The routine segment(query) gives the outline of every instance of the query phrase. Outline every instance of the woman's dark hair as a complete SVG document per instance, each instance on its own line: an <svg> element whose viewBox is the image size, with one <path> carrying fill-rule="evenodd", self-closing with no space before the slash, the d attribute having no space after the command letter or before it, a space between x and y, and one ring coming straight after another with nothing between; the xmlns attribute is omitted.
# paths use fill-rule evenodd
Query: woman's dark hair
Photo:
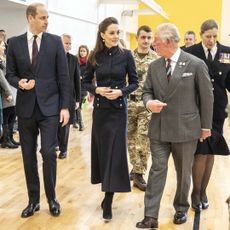
<svg viewBox="0 0 230 230"><path fill-rule="evenodd" d="M99 24L99 28L98 29L96 43L95 47L91 53L90 54L89 58L89 62L94 65L98 64L96 62L96 54L101 51L105 48L105 45L101 36L101 33L105 33L105 32L110 25L113 24L118 24L118 20L116 18L112 17L107 17L109 18L106 18Z"/></svg>
<svg viewBox="0 0 230 230"><path fill-rule="evenodd" d="M215 28L218 30L218 25L216 21L212 19L211 19L204 21L201 26L200 31L200 32L202 35L205 31Z"/></svg>
<svg viewBox="0 0 230 230"><path fill-rule="evenodd" d="M80 51L83 47L87 52L87 56L86 56L88 60L89 52L89 48L85 45L80 45L78 49L77 57L80 58L81 57L80 55Z"/></svg>

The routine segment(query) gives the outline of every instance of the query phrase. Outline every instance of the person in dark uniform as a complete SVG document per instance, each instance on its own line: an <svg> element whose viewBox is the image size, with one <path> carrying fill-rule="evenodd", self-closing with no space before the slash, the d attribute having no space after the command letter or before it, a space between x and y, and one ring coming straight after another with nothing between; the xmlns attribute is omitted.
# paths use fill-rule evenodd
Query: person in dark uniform
<svg viewBox="0 0 230 230"><path fill-rule="evenodd" d="M211 80L213 86L214 100L213 118L212 127L212 136L204 140L200 140L198 143L193 166L193 189L191 197L192 199L192 208L196 210L207 209L209 206L206 190L212 170L214 162L214 155L229 155L229 149L223 135L223 127L225 119L227 116L225 109L227 105L227 94L226 89L230 92L230 47L223 46L217 41L218 35L218 24L213 20L208 20L202 23L200 33L202 41L199 43L184 50L190 53L205 61L208 67Z"/></svg>
<svg viewBox="0 0 230 230"><path fill-rule="evenodd" d="M103 192L105 192L105 196L102 202L101 206L103 210L103 218L106 220L112 220L112 203L114 192L130 192L130 185L127 161L127 96L132 92L138 88L138 80L135 63L131 51L122 48L118 46L119 42L119 27L117 19L112 17L108 17L101 22L98 29L96 45L90 55L83 81L83 87L92 94L95 95L94 103L91 148L91 183L96 184L101 183ZM91 82L96 75L97 87ZM126 84L126 75L128 84Z"/></svg>

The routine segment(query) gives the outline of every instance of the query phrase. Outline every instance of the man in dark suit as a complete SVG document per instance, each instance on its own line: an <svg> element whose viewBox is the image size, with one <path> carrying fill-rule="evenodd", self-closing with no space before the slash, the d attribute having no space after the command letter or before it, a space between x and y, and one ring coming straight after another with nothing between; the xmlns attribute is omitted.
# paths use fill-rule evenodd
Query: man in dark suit
<svg viewBox="0 0 230 230"><path fill-rule="evenodd" d="M69 132L70 124L72 124L75 111L79 106L81 89L80 86L81 86L80 79L80 68L79 63L77 57L69 53L71 49L72 41L71 36L67 34L64 34L61 36L66 55L68 61L69 73L71 84L71 101L70 116L70 120L68 124L63 127L60 123L58 130L58 143L60 152L59 155L59 159L63 159L67 157L67 150L68 146Z"/></svg>
<svg viewBox="0 0 230 230"><path fill-rule="evenodd" d="M209 78L207 67L203 61L183 51L179 47L179 33L176 26L169 23L158 25L154 39L154 47L160 58L150 64L146 81L143 90L143 101L147 109L153 114L150 122L148 135L150 139L150 145L152 157L152 164L149 175L145 197L145 217L142 221L137 223L136 227L141 228L157 228L160 203L166 181L168 161L171 151L173 158L177 175L177 187L173 205L176 211L174 218L174 224L180 224L185 223L187 219L187 212L189 207L188 196L190 186L192 165L195 150L199 138L202 140L210 136L210 130L212 122L212 110L213 98L212 87Z"/></svg>
<svg viewBox="0 0 230 230"><path fill-rule="evenodd" d="M51 215L55 216L59 216L61 209L56 197L55 189L56 183L56 157L55 146L57 142L57 132L59 121L63 126L68 123L69 117L69 109L70 99L69 95L70 83L66 58L63 46L60 37L45 32L48 25L48 13L44 4L39 3L35 3L28 6L26 12L28 23L28 31L24 34L10 39L7 54L7 72L6 76L11 85L18 89L16 103L16 111L18 118L19 132L27 187L29 200L29 204L22 212L21 217L25 218L30 216L40 209L39 200L40 202L40 187L36 152L37 148L37 139L39 132L41 137L41 152L43 160L43 174L45 191Z"/></svg>

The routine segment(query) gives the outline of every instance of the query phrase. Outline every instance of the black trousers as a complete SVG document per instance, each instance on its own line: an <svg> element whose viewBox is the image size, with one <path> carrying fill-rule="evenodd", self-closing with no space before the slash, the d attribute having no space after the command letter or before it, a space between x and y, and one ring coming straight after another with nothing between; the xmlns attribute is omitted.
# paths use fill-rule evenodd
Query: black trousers
<svg viewBox="0 0 230 230"><path fill-rule="evenodd" d="M69 135L70 125L68 124L63 127L62 128L60 123L59 125L58 130L58 144L60 152L67 152L68 145Z"/></svg>
<svg viewBox="0 0 230 230"><path fill-rule="evenodd" d="M47 117L42 114L38 106L39 105L35 105L34 111L32 117L26 118L18 117L18 121L20 140L21 144L24 167L25 174L28 193L29 201L34 203L40 201L40 185L38 172L37 151L37 138L40 131L41 143L41 153L43 161L43 175L45 191L48 202L56 198L55 190L56 182L56 168L57 168L55 147L57 142L57 133L59 121L59 115Z"/></svg>

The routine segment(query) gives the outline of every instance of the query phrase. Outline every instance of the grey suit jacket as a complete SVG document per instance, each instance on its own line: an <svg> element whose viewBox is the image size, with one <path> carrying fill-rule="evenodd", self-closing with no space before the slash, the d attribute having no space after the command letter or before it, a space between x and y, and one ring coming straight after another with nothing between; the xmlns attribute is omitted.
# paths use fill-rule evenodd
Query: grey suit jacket
<svg viewBox="0 0 230 230"><path fill-rule="evenodd" d="M184 142L194 140L199 138L201 133L201 128L210 129L212 124L213 102L213 96L212 87L206 64L200 59L181 50L181 53L172 75L171 79L168 83L166 76L165 60L163 57L151 63L148 72L147 78L143 90L143 101L145 105L150 100L157 99L168 104L160 113L152 113L152 117L149 126L149 130L148 134L151 139L168 142Z"/></svg>

